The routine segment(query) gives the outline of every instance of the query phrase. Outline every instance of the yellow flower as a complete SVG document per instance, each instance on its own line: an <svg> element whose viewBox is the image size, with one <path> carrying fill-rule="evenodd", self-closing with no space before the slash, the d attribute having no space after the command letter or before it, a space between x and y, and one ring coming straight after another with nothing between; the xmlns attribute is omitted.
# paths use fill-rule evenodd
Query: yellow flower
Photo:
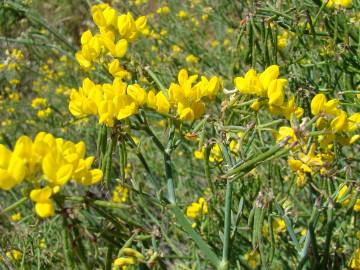
<svg viewBox="0 0 360 270"><path fill-rule="evenodd" d="M45 107L47 104L47 100L46 98L42 98L38 97L39 98L34 98L32 101L31 106L36 109L37 108L41 107Z"/></svg>
<svg viewBox="0 0 360 270"><path fill-rule="evenodd" d="M279 107L280 112L278 113L282 115L287 119L290 120L292 115L294 114L297 118L301 118L304 112L304 109L300 107L297 106L295 102L295 98L296 97L292 96L287 100L289 101L285 102L282 106ZM270 112L272 112L271 109L270 107Z"/></svg>
<svg viewBox="0 0 360 270"><path fill-rule="evenodd" d="M211 44L211 46L215 48L219 46L219 41L218 40L214 40Z"/></svg>
<svg viewBox="0 0 360 270"><path fill-rule="evenodd" d="M122 37L129 41L135 41L137 37L139 32L145 30L147 24L145 15L140 17L135 21L131 14L128 12L127 14L123 14L118 17L117 22L118 31Z"/></svg>
<svg viewBox="0 0 360 270"><path fill-rule="evenodd" d="M318 94L312 99L311 104L311 111L313 115L318 115L323 109L326 102L326 98L324 94Z"/></svg>
<svg viewBox="0 0 360 270"><path fill-rule="evenodd" d="M127 269L123 267L125 267L136 264L136 260L134 258L128 257L120 257L122 258L117 258L114 262L114 268L112 269L119 269L120 266L120 269Z"/></svg>
<svg viewBox="0 0 360 270"><path fill-rule="evenodd" d="M346 8L351 6L352 2L352 0L326 0L327 2L326 6L329 8L330 8L334 7L338 9L341 8ZM325 0L323 0L324 3Z"/></svg>
<svg viewBox="0 0 360 270"><path fill-rule="evenodd" d="M166 114L169 112L170 108L170 104L168 100L161 90L155 95L154 91L149 91L147 97L147 104L149 107L154 109L160 113L165 114Z"/></svg>
<svg viewBox="0 0 360 270"><path fill-rule="evenodd" d="M200 149L202 150L195 150L194 153L194 157L197 159L204 159L204 148Z"/></svg>
<svg viewBox="0 0 360 270"><path fill-rule="evenodd" d="M354 211L356 212L360 212L360 199L357 199L353 208Z"/></svg>
<svg viewBox="0 0 360 270"><path fill-rule="evenodd" d="M117 186L116 186L113 192L112 201L118 203L123 203L127 201L128 195L128 188L124 187L126 186L119 185Z"/></svg>
<svg viewBox="0 0 360 270"><path fill-rule="evenodd" d="M142 106L146 103L147 99L147 94L145 90L139 85L137 84L132 84L134 85L129 85L127 88L127 94L134 100L137 105L138 106Z"/></svg>
<svg viewBox="0 0 360 270"><path fill-rule="evenodd" d="M254 110L255 111L259 111L261 105L261 101L260 103L258 99L254 101L250 106L250 108Z"/></svg>
<svg viewBox="0 0 360 270"><path fill-rule="evenodd" d="M40 249L44 249L47 248L46 241L44 238L40 240L39 247Z"/></svg>
<svg viewBox="0 0 360 270"><path fill-rule="evenodd" d="M311 102L311 111L313 115L317 115L321 113L329 114L334 116L339 114L339 109L337 109L337 106L339 102L337 99L333 99L329 101L328 102L324 94L318 94L316 95L315 95Z"/></svg>
<svg viewBox="0 0 360 270"><path fill-rule="evenodd" d="M9 190L18 184L22 182L25 176L25 162L15 154L8 150L4 145L0 144L0 188L5 190Z"/></svg>
<svg viewBox="0 0 360 270"><path fill-rule="evenodd" d="M297 173L298 178L297 179L298 186L303 186L305 183L305 174L308 173L312 173L314 167L319 167L320 169L323 165L323 163L320 156L319 155L315 156L315 151L316 147L315 144L312 144L308 153L308 154L298 153L299 159L289 159L288 162L290 168Z"/></svg>
<svg viewBox="0 0 360 270"><path fill-rule="evenodd" d="M172 45L172 47L171 47L173 52L176 53L180 52L183 50L177 45Z"/></svg>
<svg viewBox="0 0 360 270"><path fill-rule="evenodd" d="M10 260L15 261L19 261L21 260L23 255L21 251L15 249L11 249L13 250L6 252L6 255Z"/></svg>
<svg viewBox="0 0 360 270"><path fill-rule="evenodd" d="M199 57L196 56L192 54L190 54L186 56L185 61L189 63L196 63L200 60Z"/></svg>
<svg viewBox="0 0 360 270"><path fill-rule="evenodd" d="M139 260L140 260L144 259L144 255L139 252L136 250L132 248L123 248L122 251L122 253L126 256L135 258Z"/></svg>
<svg viewBox="0 0 360 270"><path fill-rule="evenodd" d="M350 265L351 269L360 270L360 248L359 248L355 250L352 258L351 261Z"/></svg>
<svg viewBox="0 0 360 270"><path fill-rule="evenodd" d="M269 100L269 104L270 106L273 105L279 106L283 105L285 96L284 89L285 85L286 87L287 81L286 79L274 79L276 80L272 80L268 87L268 92L267 92Z"/></svg>
<svg viewBox="0 0 360 270"><path fill-rule="evenodd" d="M347 124L347 115L345 111L340 110L339 115L334 118L331 122L330 125L333 132L334 133L336 133L342 131L346 128Z"/></svg>
<svg viewBox="0 0 360 270"><path fill-rule="evenodd" d="M217 93L220 87L220 83L218 77L212 77L209 81L206 77L202 77L200 81L194 85L192 84L198 79L198 75L189 76L187 70L183 69L178 72L178 84L174 83L171 83L168 92L169 100L173 107L177 107L177 114L180 119L184 121L191 121L195 120L199 118L204 114L205 110L205 104L203 101L204 98L213 99Z"/></svg>
<svg viewBox="0 0 360 270"><path fill-rule="evenodd" d="M53 192L51 188L47 186L41 189L35 189L31 191L30 196L31 200L35 202L35 210L38 216L42 218L46 218L54 215L55 213L54 203L53 202L50 198Z"/></svg>
<svg viewBox="0 0 360 270"><path fill-rule="evenodd" d="M357 130L360 124L360 113L354 113L347 119L347 123L346 132L352 132Z"/></svg>
<svg viewBox="0 0 360 270"><path fill-rule="evenodd" d="M10 93L8 96L9 100L14 101L19 101L20 99L20 94L18 93Z"/></svg>
<svg viewBox="0 0 360 270"><path fill-rule="evenodd" d="M97 106L96 97L101 97L101 90L99 86L94 84L89 78L85 78L83 81L82 87L78 90L72 90L70 97L69 109L72 114L77 117L82 117L88 115L93 115L97 114Z"/></svg>
<svg viewBox="0 0 360 270"><path fill-rule="evenodd" d="M118 59L115 59L109 64L108 69L109 72L114 78L117 77L121 79L126 78L131 78L131 74L120 66L120 63Z"/></svg>
<svg viewBox="0 0 360 270"><path fill-rule="evenodd" d="M208 213L208 209L206 200L204 198L200 197L198 201L199 202L194 202L186 208L186 216L190 218L196 219L197 218L202 217Z"/></svg>
<svg viewBox="0 0 360 270"><path fill-rule="evenodd" d="M92 185L97 183L101 180L103 176L103 172L99 169L94 169L90 170L92 164L94 160L94 156L90 156L85 159L80 159L78 163L78 165L74 172L73 177L74 180L80 184L85 185Z"/></svg>
<svg viewBox="0 0 360 270"><path fill-rule="evenodd" d="M188 15L186 11L182 10L181 9L178 13L178 17L182 18L186 18Z"/></svg>
<svg viewBox="0 0 360 270"><path fill-rule="evenodd" d="M11 220L11 221L16 222L20 221L22 218L21 213L19 212L10 216Z"/></svg>
<svg viewBox="0 0 360 270"><path fill-rule="evenodd" d="M286 231L286 225L284 219L280 218L276 218L272 220L272 226L275 233L278 234Z"/></svg>
<svg viewBox="0 0 360 270"><path fill-rule="evenodd" d="M233 80L238 90L243 94L247 94L251 95L255 94L261 97L265 97L269 96L268 90L271 83L278 78L279 74L279 68L276 64L268 67L265 71L258 75L254 69L250 69L245 75L244 77L237 77ZM284 86L286 80L282 79L279 82L279 87L277 82L270 86L272 87L270 93L274 98L273 92L279 93L275 90L281 89L280 86Z"/></svg>
<svg viewBox="0 0 360 270"><path fill-rule="evenodd" d="M278 132L275 133L275 137L277 142L281 142L282 141L286 138L288 137L290 138L288 142L288 143L292 143L297 141L297 136L296 138L295 132L291 127L283 126L281 127L280 127Z"/></svg>
<svg viewBox="0 0 360 270"><path fill-rule="evenodd" d="M157 13L160 14L165 14L170 12L170 8L167 6L162 6L164 7L160 7L157 9Z"/></svg>
<svg viewBox="0 0 360 270"><path fill-rule="evenodd" d="M50 116L52 112L52 109L49 107L43 110L39 110L37 113L37 115L40 119L44 119Z"/></svg>
<svg viewBox="0 0 360 270"><path fill-rule="evenodd" d="M242 94L255 94L259 95L263 92L261 83L254 69L250 69L245 75L244 77L236 77L234 80L236 87Z"/></svg>
<svg viewBox="0 0 360 270"><path fill-rule="evenodd" d="M258 253L254 251L248 251L244 256L244 258L247 262L251 268L255 269L258 263L260 258L259 257L259 253Z"/></svg>
<svg viewBox="0 0 360 270"><path fill-rule="evenodd" d="M93 5L91 9L94 23L101 29L101 28L114 27L116 24L117 13L115 9L111 8L109 5L105 4L99 4L97 5Z"/></svg>
<svg viewBox="0 0 360 270"><path fill-rule="evenodd" d="M16 79L13 79L9 80L9 83L12 85L16 85L20 83L20 80Z"/></svg>
<svg viewBox="0 0 360 270"><path fill-rule="evenodd" d="M287 44L288 34L289 33L285 31L283 34L277 36L277 44L278 48L282 49L286 48Z"/></svg>

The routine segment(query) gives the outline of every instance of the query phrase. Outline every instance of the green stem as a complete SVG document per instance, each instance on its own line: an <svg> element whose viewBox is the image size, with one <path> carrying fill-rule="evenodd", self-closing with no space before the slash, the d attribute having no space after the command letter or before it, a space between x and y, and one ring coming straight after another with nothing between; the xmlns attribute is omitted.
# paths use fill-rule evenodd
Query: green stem
<svg viewBox="0 0 360 270"><path fill-rule="evenodd" d="M111 202L109 201L97 200L87 201L87 198L82 196L66 196L65 195L64 200L67 200L77 202L82 202L86 203L87 202L91 202L91 204L98 206L110 208L124 209L128 208L128 206L123 204Z"/></svg>
<svg viewBox="0 0 360 270"><path fill-rule="evenodd" d="M108 249L107 247L106 257L105 266L105 270L111 270L112 262L112 257L114 249L113 245L109 244Z"/></svg>
<svg viewBox="0 0 360 270"><path fill-rule="evenodd" d="M22 198L13 204L8 207L4 209L0 212L0 215L5 214L5 213L13 210L27 201L28 198L26 197L24 197Z"/></svg>
<svg viewBox="0 0 360 270"><path fill-rule="evenodd" d="M228 261L229 257L230 245L231 215L232 195L232 183L229 179L227 182L226 188L225 203L225 210L224 231L224 236L223 251L222 260L221 264L223 268L221 269L228 269Z"/></svg>
<svg viewBox="0 0 360 270"><path fill-rule="evenodd" d="M280 143L271 148L267 151L261 154L260 154L254 158L245 162L240 165L234 165L236 166L232 168L224 175L229 176L233 176L243 171L247 171L250 170L256 166L259 162L263 161L272 156L276 153L282 149L282 144ZM285 149L284 151L291 150L289 149Z"/></svg>
<svg viewBox="0 0 360 270"><path fill-rule="evenodd" d="M68 223L66 219L66 217L63 217L62 239L63 245L64 254L65 258L66 268L67 270L71 270L75 269L74 266L73 258L72 257L70 247L70 241L68 227Z"/></svg>
<svg viewBox="0 0 360 270"><path fill-rule="evenodd" d="M219 270L221 265L217 256L208 245L192 227L188 220L185 217L177 205L170 205L171 209L174 214L175 214L177 221L183 228L187 233L195 242L199 248L201 250L202 250L205 256L213 266L217 267Z"/></svg>
<svg viewBox="0 0 360 270"><path fill-rule="evenodd" d="M152 139L155 144L158 148L163 154L165 170L165 174L167 183L168 195L168 199L171 204L175 204L176 202L175 192L174 185L172 170L171 160L171 156L170 156L172 149L171 150L172 144L172 137L174 136L175 128L174 126L171 128L169 136L169 140L168 145L166 149L154 133L147 124L146 120L145 122L144 129L147 133Z"/></svg>
<svg viewBox="0 0 360 270"><path fill-rule="evenodd" d="M211 146L209 145L208 144L205 148L204 162L205 174L206 180L207 178L208 186L209 186L212 193L213 194L215 194L215 188L213 183L211 179L211 174L210 169L209 158L211 150Z"/></svg>
<svg viewBox="0 0 360 270"><path fill-rule="evenodd" d="M151 70L149 66L148 66L146 67L145 68L145 69L150 76L158 86L159 87L161 91L163 91L165 95L167 95L166 90L167 89L164 85L160 80L156 74Z"/></svg>

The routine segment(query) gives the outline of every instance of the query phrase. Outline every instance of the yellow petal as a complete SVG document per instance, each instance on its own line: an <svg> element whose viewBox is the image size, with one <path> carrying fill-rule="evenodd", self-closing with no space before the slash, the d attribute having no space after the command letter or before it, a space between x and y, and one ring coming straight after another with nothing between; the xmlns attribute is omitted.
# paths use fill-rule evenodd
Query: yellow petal
<svg viewBox="0 0 360 270"><path fill-rule="evenodd" d="M122 39L120 40L116 43L115 48L114 57L119 57L119 58L123 57L126 53L128 47L128 43L126 39Z"/></svg>
<svg viewBox="0 0 360 270"><path fill-rule="evenodd" d="M0 168L0 188L4 190L9 190L13 188L16 184L13 179L11 175L7 172L9 171Z"/></svg>
<svg viewBox="0 0 360 270"><path fill-rule="evenodd" d="M183 85L188 79L188 73L186 69L181 69L178 74L178 81L180 85Z"/></svg>
<svg viewBox="0 0 360 270"><path fill-rule="evenodd" d="M279 74L279 66L277 65L271 65L263 72L259 75L259 79L261 82L265 90L269 88L270 82L278 78Z"/></svg>
<svg viewBox="0 0 360 270"><path fill-rule="evenodd" d="M333 132L336 133L341 131L346 127L347 121L347 116L345 112L344 111L340 111L342 112L336 117L332 120L330 124Z"/></svg>
<svg viewBox="0 0 360 270"><path fill-rule="evenodd" d="M32 143L33 145L31 138L27 136L23 136L19 137L15 145L14 150L14 154L22 158L27 158L27 159L31 158L32 152Z"/></svg>
<svg viewBox="0 0 360 270"><path fill-rule="evenodd" d="M12 154L10 150L4 146L5 145L0 144L0 168L6 169L8 167L9 161L11 157L11 153Z"/></svg>
<svg viewBox="0 0 360 270"><path fill-rule="evenodd" d="M42 218L46 218L54 215L55 213L54 204L52 200L48 200L44 202L37 202L35 205L35 210L37 215Z"/></svg>
<svg viewBox="0 0 360 270"><path fill-rule="evenodd" d="M52 188L48 186L45 187L40 189L33 189L30 193L30 199L35 202L47 202L51 196L53 192Z"/></svg>
<svg viewBox="0 0 360 270"><path fill-rule="evenodd" d="M69 164L68 164L60 167L58 171L56 173L56 182L53 184L59 185L63 185L69 180L72 175L73 171L73 165Z"/></svg>
<svg viewBox="0 0 360 270"><path fill-rule="evenodd" d="M324 110L325 103L327 102L326 98L324 94L318 94L312 99L311 104L311 111L313 115L317 115Z"/></svg>
<svg viewBox="0 0 360 270"><path fill-rule="evenodd" d="M293 171L297 171L300 170L301 167L303 163L300 160L290 159L288 161L289 166Z"/></svg>
<svg viewBox="0 0 360 270"><path fill-rule="evenodd" d="M165 95L164 95L162 91L161 91L157 93L156 98L156 107L158 112L160 113L167 114L169 112L170 108L170 104L168 100Z"/></svg>
<svg viewBox="0 0 360 270"><path fill-rule="evenodd" d="M20 158L13 154L10 160L9 166L8 169L9 174L12 176L15 183L16 184L20 183L24 178L26 169L24 161Z"/></svg>
<svg viewBox="0 0 360 270"><path fill-rule="evenodd" d="M102 178L103 176L103 172L99 169L94 169L90 171L91 173L91 184L95 184L99 182Z"/></svg>
<svg viewBox="0 0 360 270"><path fill-rule="evenodd" d="M56 162L51 153L48 153L43 160L42 165L42 169L44 174L48 180L52 182L56 180L56 172L58 168L58 166L56 163Z"/></svg>
<svg viewBox="0 0 360 270"><path fill-rule="evenodd" d="M272 81L271 81L269 85L267 94L268 94L269 101L269 105L274 105L281 106L284 102L284 95L285 97L284 88L287 83L287 80L285 79L277 79Z"/></svg>

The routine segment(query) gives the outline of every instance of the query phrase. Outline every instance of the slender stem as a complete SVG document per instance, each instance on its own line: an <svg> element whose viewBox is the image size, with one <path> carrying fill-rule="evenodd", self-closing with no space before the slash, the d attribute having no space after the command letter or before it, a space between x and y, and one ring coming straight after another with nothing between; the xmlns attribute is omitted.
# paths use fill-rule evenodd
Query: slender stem
<svg viewBox="0 0 360 270"><path fill-rule="evenodd" d="M236 174L242 171L247 171L255 167L259 162L263 161L272 156L276 153L282 149L282 143L280 143L271 148L267 151L261 154L260 154L254 158L245 162L240 165L235 165L235 167L230 169L226 174L226 176L231 176ZM284 149L284 151L287 151L291 149L289 147L288 149Z"/></svg>
<svg viewBox="0 0 360 270"><path fill-rule="evenodd" d="M63 216L63 220L62 237L63 247L65 259L66 267L66 269L71 270L75 269L73 259L71 255L70 244L69 234L68 227L68 223L66 219L67 218Z"/></svg>
<svg viewBox="0 0 360 270"><path fill-rule="evenodd" d="M106 252L106 253L105 270L111 270L112 261L112 257L114 249L113 245L109 244L109 245Z"/></svg>
<svg viewBox="0 0 360 270"><path fill-rule="evenodd" d="M164 152L164 159L165 171L167 182L168 196L170 203L175 204L176 204L175 190L173 176L172 172L171 153L173 149L174 145L175 127L174 123L170 123L172 124L169 132L169 134L167 146Z"/></svg>
<svg viewBox="0 0 360 270"><path fill-rule="evenodd" d="M94 205L103 207L112 208L125 209L129 207L127 205L113 202L100 200L93 200L90 202ZM82 196L63 196L64 200L72 201L77 202L87 202L87 198Z"/></svg>
<svg viewBox="0 0 360 270"><path fill-rule="evenodd" d="M211 150L211 146L209 145L208 144L205 148L204 162L205 176L207 180L209 186L212 193L213 194L215 194L215 188L213 183L211 179L211 174L210 169L209 158Z"/></svg>
<svg viewBox="0 0 360 270"><path fill-rule="evenodd" d="M228 262L229 256L230 246L231 216L232 195L232 183L229 179L227 182L226 188L225 207L225 212L224 231L224 235L223 254L222 259L223 269L228 269Z"/></svg>
<svg viewBox="0 0 360 270"><path fill-rule="evenodd" d="M171 156L170 156L172 149L172 139L174 135L175 129L174 125L170 131L168 145L166 149L154 133L149 127L145 121L144 129L151 137L153 141L158 148L163 154L165 170L166 179L167 183L168 195L168 199L171 204L175 204L176 202L174 183L173 178L171 160Z"/></svg>
<svg viewBox="0 0 360 270"><path fill-rule="evenodd" d="M163 91L165 95L168 93L165 93L167 88L164 85L160 80L156 74L151 70L149 66L148 66L146 67L145 68L145 69L150 76L158 86L159 87L161 91Z"/></svg>
<svg viewBox="0 0 360 270"><path fill-rule="evenodd" d="M24 197L22 198L13 204L8 207L4 209L0 212L0 215L5 214L7 212L11 211L21 205L26 202L28 198L26 197Z"/></svg>
<svg viewBox="0 0 360 270"><path fill-rule="evenodd" d="M171 159L170 154L169 154L166 152L164 152L164 156L165 172L167 181L168 197L170 203L172 204L176 204L175 190L174 185L172 170Z"/></svg>

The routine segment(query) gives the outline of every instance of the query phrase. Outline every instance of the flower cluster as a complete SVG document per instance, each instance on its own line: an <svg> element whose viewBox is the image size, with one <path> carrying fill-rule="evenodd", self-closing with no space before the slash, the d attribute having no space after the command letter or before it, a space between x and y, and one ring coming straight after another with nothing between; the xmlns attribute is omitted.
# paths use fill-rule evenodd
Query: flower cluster
<svg viewBox="0 0 360 270"><path fill-rule="evenodd" d="M351 270L352 269L359 270L360 268L360 248L356 249L353 255L353 257L350 263Z"/></svg>
<svg viewBox="0 0 360 270"><path fill-rule="evenodd" d="M50 107L46 107L48 102L46 98L36 97L38 98L34 98L31 103L32 108L37 109L37 116L41 119L46 118L52 113L52 109Z"/></svg>
<svg viewBox="0 0 360 270"><path fill-rule="evenodd" d="M334 8L338 9L343 8L347 8L351 6L352 2L352 0L326 0L326 7L330 8ZM322 1L325 2L325 0Z"/></svg>
<svg viewBox="0 0 360 270"><path fill-rule="evenodd" d="M276 236L286 231L286 224L284 220L284 219L276 217L277 218L272 219L271 224L273 232L275 235ZM262 228L262 233L264 237L268 238L269 236L269 224L264 224Z"/></svg>
<svg viewBox="0 0 360 270"><path fill-rule="evenodd" d="M6 257L12 261L12 262L19 261L21 260L23 256L22 252L16 249L11 249L13 250L8 251L5 253ZM0 262L4 260L4 259L1 255L0 258Z"/></svg>
<svg viewBox="0 0 360 270"><path fill-rule="evenodd" d="M223 155L220 144L215 143L217 144L212 145L209 156L209 161L213 163L218 163L223 161ZM238 141L232 138L229 144L229 148L232 154L233 153L237 153L238 145ZM205 148L204 146L199 150L194 151L194 157L198 159L204 159L205 157Z"/></svg>
<svg viewBox="0 0 360 270"><path fill-rule="evenodd" d="M22 136L17 140L13 152L0 143L0 188L8 191L25 180L36 188L31 191L30 196L31 200L35 202L35 209L37 214L41 217L47 217L54 214L54 204L50 197L59 191L61 187L71 179L82 185L91 185L101 181L103 173L98 169L90 169L94 160L94 156L85 157L85 143L81 141L77 143L54 137L51 133L39 132L33 141L29 136ZM43 184L46 187L40 188Z"/></svg>
<svg viewBox="0 0 360 270"><path fill-rule="evenodd" d="M76 58L81 66L86 70L89 70L100 57L102 55L108 54L115 58L120 58L125 55L128 47L128 42L132 42L136 40L139 34L147 29L146 16L141 16L135 20L130 13L118 15L117 11L107 4L100 4L92 6L92 15L94 23L97 25L99 32L94 35L90 30L84 32L81 37L81 44L82 46L80 51L76 53Z"/></svg>
<svg viewBox="0 0 360 270"><path fill-rule="evenodd" d="M192 219L197 220L201 220L204 216L208 214L208 206L206 200L202 197L201 196L198 200L190 204L186 209L186 216ZM196 227L198 223L194 222L191 226Z"/></svg>
<svg viewBox="0 0 360 270"><path fill-rule="evenodd" d="M339 99L334 99L328 100L324 94L316 94L311 101L311 112L314 117L315 127L315 135L308 134L305 130L296 132L293 128L284 126L280 128L276 135L277 142L288 138L289 143L299 142L302 146L292 149L292 154L288 161L289 166L297 175L297 182L298 186L304 186L307 174L312 175L315 171L325 175L328 167L329 168L334 159L334 144L338 143L341 145L349 145L354 143L360 138L360 134L355 134L360 124L360 113L354 113L349 116L345 111L339 108ZM311 139L316 136L316 140Z"/></svg>
<svg viewBox="0 0 360 270"><path fill-rule="evenodd" d="M139 108L147 103L147 93L140 85L136 84L128 85L119 78L115 78L112 84L96 84L86 77L83 81L83 85L77 90L73 89L70 96L69 109L72 114L77 117L82 117L90 115L98 115L99 119L99 123L104 123L110 127L114 127L114 119L122 120L137 113Z"/></svg>
<svg viewBox="0 0 360 270"><path fill-rule="evenodd" d="M297 185L302 187L305 183L305 174L308 173L313 173L315 169L319 169L323 166L323 162L321 158L321 154L320 153L316 155L315 156L316 145L312 144L308 153L306 154L302 152L301 151L297 153L299 159L291 158L288 159L288 163L290 168L297 173Z"/></svg>
<svg viewBox="0 0 360 270"><path fill-rule="evenodd" d="M114 261L112 270L123 270L128 269L129 266L132 266L138 264L144 259L144 255L134 249L125 247L121 251L122 258L121 256Z"/></svg>
<svg viewBox="0 0 360 270"><path fill-rule="evenodd" d="M339 191L337 198L336 197L336 202L340 203L343 207L347 207L348 206L355 195L355 190L346 185L342 185ZM356 199L353 209L356 212L360 212L360 199Z"/></svg>
<svg viewBox="0 0 360 270"><path fill-rule="evenodd" d="M330 148L335 140L344 145L351 144L360 138L359 134L351 135L351 134L358 129L360 122L360 113L354 113L348 117L347 113L343 110L338 108L339 100L335 99L328 100L324 94L318 94L312 99L311 106L311 111L313 115L318 117L316 124L316 127L320 130L324 131L324 135L319 137L319 141L323 149Z"/></svg>
<svg viewBox="0 0 360 270"><path fill-rule="evenodd" d="M285 99L285 87L287 84L287 80L279 78L279 66L275 65L274 64L258 75L255 69L251 69L246 73L244 77L236 77L234 80L236 87L240 92L241 94L250 95L255 95L259 97L250 107L256 111L258 111L262 105L267 105L270 112L275 115L281 115L290 120L292 114L295 114L299 119L303 114L303 109L295 104L295 96L290 96L286 102Z"/></svg>
<svg viewBox="0 0 360 270"><path fill-rule="evenodd" d="M168 98L160 92L156 95L156 99L149 99L148 104L151 107L161 112L166 112L164 106L158 106L164 103L169 104L168 111L171 107L175 109L178 118L183 121L192 121L201 117L205 111L205 99L213 100L220 88L220 82L218 78L214 76L209 81L205 76L201 76L201 80L195 84L194 84L198 78L198 75L193 75L189 76L187 70L183 69L178 72L178 83L171 83L167 92ZM169 101L167 102L163 99L165 98ZM154 97L155 93L150 95Z"/></svg>
<svg viewBox="0 0 360 270"><path fill-rule="evenodd" d="M125 203L127 200L129 191L128 188L122 185L117 185L113 191L112 194L112 201L116 203Z"/></svg>

